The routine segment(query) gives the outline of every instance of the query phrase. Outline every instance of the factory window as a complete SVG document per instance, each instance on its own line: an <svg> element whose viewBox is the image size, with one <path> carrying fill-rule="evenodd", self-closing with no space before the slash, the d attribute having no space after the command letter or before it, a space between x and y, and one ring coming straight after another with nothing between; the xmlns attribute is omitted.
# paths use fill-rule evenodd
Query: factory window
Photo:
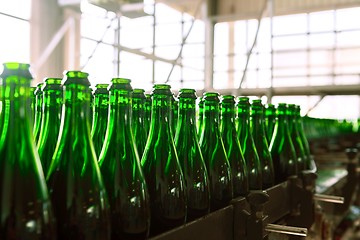
<svg viewBox="0 0 360 240"><path fill-rule="evenodd" d="M2 32L2 36L0 42L0 62L14 61L23 62L30 62L30 26L29 21L30 17L31 1L29 0L13 0L11 1L0 1L0 28ZM19 6L23 6L20 9Z"/></svg>

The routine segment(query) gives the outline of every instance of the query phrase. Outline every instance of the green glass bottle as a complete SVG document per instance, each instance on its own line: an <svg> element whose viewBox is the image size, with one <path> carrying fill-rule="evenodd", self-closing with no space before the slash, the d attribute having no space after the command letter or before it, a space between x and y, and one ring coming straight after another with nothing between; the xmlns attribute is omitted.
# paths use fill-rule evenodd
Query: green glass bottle
<svg viewBox="0 0 360 240"><path fill-rule="evenodd" d="M262 190L262 178L261 165L260 161L255 145L253 137L251 133L250 124L250 103L248 97L239 97L237 106L238 114L238 131L237 129L238 136L247 167L248 176L249 180L249 190Z"/></svg>
<svg viewBox="0 0 360 240"><path fill-rule="evenodd" d="M202 151L205 163L207 168L210 181L211 211L215 211L228 205L230 200L233 198L233 187L230 164L225 150L220 131L219 120L220 122L219 115L220 110L219 107L219 94L215 92L207 92L204 96L204 120L200 142L201 151Z"/></svg>
<svg viewBox="0 0 360 240"><path fill-rule="evenodd" d="M235 123L235 100L234 96L230 95L226 95L222 97L221 108L221 129L222 137L224 145L231 168L233 185L233 189L234 197L245 196L248 194L249 190L248 176L247 171L247 167L245 161L237 135Z"/></svg>
<svg viewBox="0 0 360 240"><path fill-rule="evenodd" d="M91 87L88 88L88 89L90 92L91 96L90 103L88 111L88 120L92 128L93 121L94 111L95 98L94 94L95 90Z"/></svg>
<svg viewBox="0 0 360 240"><path fill-rule="evenodd" d="M177 124L178 116L178 106L179 108L178 100L173 93L171 100L172 100L171 106L171 120L172 132L175 137Z"/></svg>
<svg viewBox="0 0 360 240"><path fill-rule="evenodd" d="M34 93L36 97L35 111L34 130L34 135L35 143L37 143L40 135L42 118L43 114L43 94L42 89L43 83L39 83L38 82L37 87Z"/></svg>
<svg viewBox="0 0 360 240"><path fill-rule="evenodd" d="M4 124L0 142L0 214L1 218L0 227L0 239L13 240L56 240L56 225L39 157L36 148L30 124L31 114L29 102L30 82L32 78L28 64L18 63L4 63L3 73L0 76L2 79L2 88L4 107L3 111L4 115Z"/></svg>
<svg viewBox="0 0 360 240"><path fill-rule="evenodd" d="M134 89L132 95L132 118L131 123L133 131L133 133L139 156L142 156L146 143L148 134L146 130L146 124L145 107L146 97L144 93L145 91L142 89Z"/></svg>
<svg viewBox="0 0 360 240"><path fill-rule="evenodd" d="M33 130L35 120L36 102L36 98L35 93L36 87L30 87L30 91L29 94L30 98L29 99L29 103L31 107L30 106L31 110L30 121L32 132Z"/></svg>
<svg viewBox="0 0 360 240"><path fill-rule="evenodd" d="M271 141L274 130L274 129L276 122L276 109L274 105L272 104L267 104L267 106L265 110L265 130L268 143L272 142Z"/></svg>
<svg viewBox="0 0 360 240"><path fill-rule="evenodd" d="M299 173L304 170L305 170L305 164L310 161L307 158L297 127L296 120L296 108L295 104L288 104L287 113L289 130L291 139L294 147L295 152L297 159L297 169L298 173Z"/></svg>
<svg viewBox="0 0 360 240"><path fill-rule="evenodd" d="M46 78L43 87L43 105L44 105L42 122L40 135L38 143L38 151L42 165L45 176L46 175L50 166L51 162L56 146L60 129L61 117L63 98L63 89L60 78Z"/></svg>
<svg viewBox="0 0 360 240"><path fill-rule="evenodd" d="M96 89L94 93L94 98L93 119L91 133L92 140L94 145L96 156L99 156L102 149L105 137L107 126L108 120L109 98L109 93L108 89L109 84L97 84Z"/></svg>
<svg viewBox="0 0 360 240"><path fill-rule="evenodd" d="M295 108L295 123L297 127L302 144L305 152L306 158L305 164L304 165L304 169L307 170L312 170L316 171L316 166L310 151L309 143L305 134L302 120L303 120L300 114L301 108L299 105L296 105Z"/></svg>
<svg viewBox="0 0 360 240"><path fill-rule="evenodd" d="M201 136L203 124L204 114L204 104L203 97L199 97L198 106L198 112L197 129L198 137L200 138Z"/></svg>
<svg viewBox="0 0 360 240"><path fill-rule="evenodd" d="M2 80L0 77L0 83L1 81L0 88L0 138L1 136L2 130L4 122L4 113L3 115L4 106L3 91ZM30 97L29 98L30 100Z"/></svg>
<svg viewBox="0 0 360 240"><path fill-rule="evenodd" d="M151 122L152 110L152 101L151 94L145 94L146 99L145 104L145 126L147 134L149 134Z"/></svg>
<svg viewBox="0 0 360 240"><path fill-rule="evenodd" d="M146 239L149 233L150 215L149 197L134 139L132 132L130 115L131 113L131 95L132 89L129 79L119 78L112 78L112 83L109 89L110 95L110 116L104 146L99 159L100 168L109 199L111 211L111 225L112 233L111 239Z"/></svg>
<svg viewBox="0 0 360 240"><path fill-rule="evenodd" d="M58 239L75 239L98 240L105 240L110 239L110 219L109 206L106 191L104 186L90 134L90 125L87 113L90 103L91 95L89 89L90 84L87 73L78 71L67 71L62 82L65 91L64 98L63 111L59 136L57 144L47 176L47 182L54 209L57 222Z"/></svg>
<svg viewBox="0 0 360 240"><path fill-rule="evenodd" d="M284 103L279 103L276 114L277 118L273 136L269 147L273 161L275 177L275 184L278 184L282 182L287 180L288 176L297 175L297 163L295 151L290 135L288 127L288 120L286 115L287 105Z"/></svg>
<svg viewBox="0 0 360 240"><path fill-rule="evenodd" d="M205 215L210 211L210 194L208 173L206 167L200 148L197 136L195 112L196 110L196 95L194 89L180 89L178 98L179 100L179 116L175 140L175 144L180 164L184 175L187 197L187 220L188 222Z"/></svg>
<svg viewBox="0 0 360 240"><path fill-rule="evenodd" d="M274 169L271 154L269 150L268 142L266 136L264 120L264 107L261 102L261 99L257 99L252 101L251 110L251 131L260 161L261 168L262 174L262 185L263 189L267 189L273 186L275 181L274 176Z"/></svg>
<svg viewBox="0 0 360 240"><path fill-rule="evenodd" d="M149 135L143 156L141 162L143 169L150 196L151 219L150 236L154 236L178 226L184 224L186 220L186 192L184 179L174 144L170 123L171 109L171 100L172 94L170 90L170 85L164 84L155 84L153 91L151 125Z"/></svg>

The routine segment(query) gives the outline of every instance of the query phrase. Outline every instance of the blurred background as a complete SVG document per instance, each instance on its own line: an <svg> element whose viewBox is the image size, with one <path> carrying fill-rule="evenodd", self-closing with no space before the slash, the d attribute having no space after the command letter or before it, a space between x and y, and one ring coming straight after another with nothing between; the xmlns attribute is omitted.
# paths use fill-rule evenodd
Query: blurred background
<svg viewBox="0 0 360 240"><path fill-rule="evenodd" d="M0 62L13 61L30 62L35 78L34 85L45 77L61 77L64 70L78 69L88 72L93 86L97 83L108 83L112 77L118 76L132 79L132 87L140 87L150 92L153 83L169 83L174 91L183 88L197 88L199 94L205 91L214 91L240 96L261 97L264 103L275 103L283 102L299 104L302 108L302 115L318 118L344 119L356 123L360 113L360 0L306 0L300 1L282 0L89 0L3 0L0 3L0 27L2 34L0 41Z"/></svg>

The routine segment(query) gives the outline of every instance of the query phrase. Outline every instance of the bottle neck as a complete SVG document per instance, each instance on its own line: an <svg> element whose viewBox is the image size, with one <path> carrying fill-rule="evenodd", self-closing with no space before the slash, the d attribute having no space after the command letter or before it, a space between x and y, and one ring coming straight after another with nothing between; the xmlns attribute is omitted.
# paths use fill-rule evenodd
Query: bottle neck
<svg viewBox="0 0 360 240"><path fill-rule="evenodd" d="M265 138L265 128L264 115L262 110L256 110L258 109L254 110L253 110L251 114L251 128L254 138L256 137L256 138L260 137Z"/></svg>
<svg viewBox="0 0 360 240"><path fill-rule="evenodd" d="M170 126L171 108L171 96L170 96L163 94L158 94L160 95L155 95L153 96L151 112L151 124L150 131L155 131L159 128L164 126L170 130Z"/></svg>
<svg viewBox="0 0 360 240"><path fill-rule="evenodd" d="M60 91L55 91L51 90L53 91L45 91L43 94L43 103L44 109L46 109L54 107L60 107L62 104L62 97L63 99L62 92Z"/></svg>
<svg viewBox="0 0 360 240"><path fill-rule="evenodd" d="M196 125L196 106L195 99L187 98L180 98L179 101L178 119L176 129L176 135L175 139L177 139L180 137L179 134L195 134L195 136L197 132Z"/></svg>
<svg viewBox="0 0 360 240"><path fill-rule="evenodd" d="M37 113L41 113L43 105L43 93L39 93L41 94L36 95L36 109Z"/></svg>
<svg viewBox="0 0 360 240"><path fill-rule="evenodd" d="M145 114L145 99L139 98L134 98L133 96L132 101L132 115L137 118L144 118Z"/></svg>
<svg viewBox="0 0 360 240"><path fill-rule="evenodd" d="M3 101L2 105L3 123L2 129L1 142L8 141L4 139L11 138L16 139L20 137L29 138L33 139L31 135L30 127L31 107L29 103L30 85L30 80L25 78L12 76L8 78L3 79L3 98L2 96Z"/></svg>
<svg viewBox="0 0 360 240"><path fill-rule="evenodd" d="M95 96L94 106L92 107L94 108L93 115L93 129L97 127L100 124L105 124L107 123L107 119L109 106L109 95L107 94L99 94Z"/></svg>
<svg viewBox="0 0 360 240"><path fill-rule="evenodd" d="M287 134L289 133L288 118L287 114L286 113L286 109L278 109L277 113L276 114L276 124L275 129L282 134L279 135ZM285 133L286 132L288 133Z"/></svg>
<svg viewBox="0 0 360 240"><path fill-rule="evenodd" d="M221 112L221 117L223 122L234 122L235 118L235 108L234 104L222 103Z"/></svg>
<svg viewBox="0 0 360 240"><path fill-rule="evenodd" d="M241 129L246 130L250 130L250 121L249 123L250 115L250 109L247 107L239 107L238 110L238 115L239 123L241 127Z"/></svg>
<svg viewBox="0 0 360 240"><path fill-rule="evenodd" d="M80 124L84 124L88 122L88 111L90 104L91 94L87 86L82 85L78 84L70 84L65 87L65 94L64 98L65 108L65 118L71 118L72 124L71 124L74 129L82 129L79 127L77 127L75 123Z"/></svg>
<svg viewBox="0 0 360 240"><path fill-rule="evenodd" d="M206 125L210 125L214 124L214 126L218 126L219 122L219 103L217 102L206 102L205 100L204 107L204 124Z"/></svg>
<svg viewBox="0 0 360 240"><path fill-rule="evenodd" d="M132 100L130 97L130 91L126 90L114 89L110 91L110 123L109 121L110 126L120 131L130 130L130 117Z"/></svg>
<svg viewBox="0 0 360 240"><path fill-rule="evenodd" d="M100 118L104 116L101 115L107 115L109 104L109 95L107 94L99 94L95 96L94 107L94 119L100 117Z"/></svg>
<svg viewBox="0 0 360 240"><path fill-rule="evenodd" d="M196 106L195 99L179 99L179 122L181 122L184 124L189 125L195 125L196 123L195 118L196 110Z"/></svg>

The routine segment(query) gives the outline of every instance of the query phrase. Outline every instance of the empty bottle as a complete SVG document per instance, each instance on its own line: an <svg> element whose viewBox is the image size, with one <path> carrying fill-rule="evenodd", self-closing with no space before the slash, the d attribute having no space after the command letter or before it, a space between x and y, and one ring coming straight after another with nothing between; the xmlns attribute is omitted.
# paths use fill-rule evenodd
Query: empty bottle
<svg viewBox="0 0 360 240"><path fill-rule="evenodd" d="M90 84L87 73L78 71L68 71L65 75L63 81L64 90L65 92L60 134L47 177L47 182L52 201L57 222L58 239L110 240L110 219L109 206L106 191L104 186L90 134L90 127L87 112L89 108L91 96L89 89Z"/></svg>
<svg viewBox="0 0 360 240"><path fill-rule="evenodd" d="M247 167L248 176L249 182L249 190L262 190L262 178L261 165L252 134L251 135L250 122L250 103L248 97L240 97L237 105L238 115L238 128L237 130L238 136Z"/></svg>
<svg viewBox="0 0 360 240"><path fill-rule="evenodd" d="M270 143L274 132L274 128L276 123L276 109L274 105L272 104L267 104L267 106L265 110L265 130L268 143Z"/></svg>
<svg viewBox="0 0 360 240"><path fill-rule="evenodd" d="M3 115L4 113L3 129L0 141L0 214L1 218L0 227L0 239L9 240L56 240L56 230L55 221L39 157L36 148L30 124L31 114L29 102L30 83L32 79L28 64L18 63L4 63L3 71L1 75L2 81Z"/></svg>
<svg viewBox="0 0 360 240"><path fill-rule="evenodd" d="M203 123L204 115L204 104L203 97L199 97L198 107L198 111L197 128L197 132L200 139L201 136Z"/></svg>
<svg viewBox="0 0 360 240"><path fill-rule="evenodd" d="M146 124L145 107L146 97L144 93L145 91L142 89L134 89L132 93L132 118L131 123L133 131L133 133L139 156L141 157L145 148L146 143L148 134L146 130Z"/></svg>
<svg viewBox="0 0 360 240"><path fill-rule="evenodd" d="M35 92L34 92L36 100L35 107L35 114L34 127L34 131L33 129L34 135L35 143L37 143L40 135L40 131L43 113L43 94L42 89L43 83L38 83Z"/></svg>
<svg viewBox="0 0 360 240"><path fill-rule="evenodd" d="M210 197L209 180L207 171L203 157L200 148L197 136L195 112L196 110L196 97L194 89L181 89L178 97L179 101L179 116L175 140L175 144L180 164L184 175L187 197L187 220L188 222L205 215L210 212Z"/></svg>
<svg viewBox="0 0 360 240"><path fill-rule="evenodd" d="M56 146L60 129L61 117L63 98L63 88L61 84L61 79L57 78L46 78L43 87L43 103L44 107L40 135L38 143L38 151L42 165L45 177L47 173L51 163L52 157L55 151Z"/></svg>
<svg viewBox="0 0 360 240"><path fill-rule="evenodd" d="M261 167L262 177L262 185L263 189L267 189L273 186L275 181L274 176L274 171L272 159L271 154L269 150L268 144L266 136L264 118L264 107L261 102L261 99L257 99L252 101L251 110L251 131L254 141L259 158Z"/></svg>
<svg viewBox="0 0 360 240"><path fill-rule="evenodd" d="M155 84L153 91L151 125L149 135L143 156L142 155L141 163L148 188L150 197L151 219L150 236L154 236L181 225L185 223L186 219L186 192L184 179L179 162L174 144L170 123L171 109L171 101L172 93L170 89L170 85L164 84Z"/></svg>
<svg viewBox="0 0 360 240"><path fill-rule="evenodd" d="M233 185L233 191L234 197L245 196L248 194L249 188L247 169L245 161L237 135L235 123L235 100L234 96L229 95L225 95L222 99L221 106L221 129L222 137L224 145L231 168L232 177Z"/></svg>
<svg viewBox="0 0 360 240"><path fill-rule="evenodd" d="M29 99L29 103L31 107L30 106L31 110L30 121L32 132L33 130L35 120L36 102L36 98L35 93L36 87L30 87L30 91L29 94L30 98Z"/></svg>
<svg viewBox="0 0 360 240"><path fill-rule="evenodd" d="M287 180L288 176L297 175L297 161L293 144L291 139L290 134L288 127L288 120L286 114L287 105L284 103L279 103L276 113L277 118L273 136L269 147L273 161L275 177L275 185Z"/></svg>
<svg viewBox="0 0 360 240"><path fill-rule="evenodd" d="M219 120L220 122L219 115L220 111L219 106L219 94L215 92L207 92L203 98L204 100L204 120L200 142L201 151L202 151L205 163L207 168L210 181L211 211L215 211L228 205L230 200L233 198L233 187L230 164L225 150L220 131Z"/></svg>
<svg viewBox="0 0 360 240"><path fill-rule="evenodd" d="M312 170L316 171L316 166L310 151L309 143L305 134L302 120L303 120L300 114L301 107L298 105L296 105L295 108L295 120L297 128L304 150L306 156L306 160L304 164L304 169L307 170Z"/></svg>
<svg viewBox="0 0 360 240"><path fill-rule="evenodd" d="M171 100L172 100L171 109L171 120L172 132L175 137L177 124L178 116L178 100L173 93Z"/></svg>
<svg viewBox="0 0 360 240"><path fill-rule="evenodd" d="M305 163L309 161L306 156L302 142L298 131L295 116L296 112L295 114L296 109L295 104L288 104L287 113L289 130L291 139L294 147L295 152L297 159L297 169L298 173L299 173L304 170L305 170Z"/></svg>
<svg viewBox="0 0 360 240"><path fill-rule="evenodd" d="M152 101L151 94L145 94L146 99L145 106L145 126L147 134L149 134L150 127L151 123L152 109Z"/></svg>
<svg viewBox="0 0 360 240"><path fill-rule="evenodd" d="M97 84L94 94L93 122L92 125L91 134L96 156L99 156L104 143L105 135L107 127L108 120L109 98L109 93L108 89L109 84Z"/></svg>
<svg viewBox="0 0 360 240"><path fill-rule="evenodd" d="M133 136L132 132L130 115L131 113L131 95L132 89L129 79L119 78L113 78L109 89L110 95L110 116L106 136L99 160L100 169L103 177L105 186L107 190L111 211L111 223L112 235L111 239L146 239L149 232L150 218L149 197L139 158Z"/></svg>

